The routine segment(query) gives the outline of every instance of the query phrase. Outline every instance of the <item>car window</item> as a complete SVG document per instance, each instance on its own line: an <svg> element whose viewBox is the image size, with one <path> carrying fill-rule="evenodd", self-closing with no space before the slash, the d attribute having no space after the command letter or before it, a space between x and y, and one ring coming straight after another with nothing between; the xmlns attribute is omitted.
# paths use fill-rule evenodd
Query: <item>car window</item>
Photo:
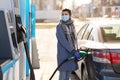
<svg viewBox="0 0 120 80"><path fill-rule="evenodd" d="M82 39L84 35L86 30L87 30L89 24L85 24L79 31L77 34L77 38L81 40Z"/></svg>
<svg viewBox="0 0 120 80"><path fill-rule="evenodd" d="M119 42L120 40L120 26L105 26L100 28L102 32L102 35L104 42Z"/></svg>
<svg viewBox="0 0 120 80"><path fill-rule="evenodd" d="M93 28L92 28L88 36L87 40L92 40L93 42L94 38L92 34Z"/></svg>
<svg viewBox="0 0 120 80"><path fill-rule="evenodd" d="M90 36L91 37L92 37L91 33L93 29L93 25L91 23L85 32L85 35L84 33L83 38L84 40L88 40Z"/></svg>

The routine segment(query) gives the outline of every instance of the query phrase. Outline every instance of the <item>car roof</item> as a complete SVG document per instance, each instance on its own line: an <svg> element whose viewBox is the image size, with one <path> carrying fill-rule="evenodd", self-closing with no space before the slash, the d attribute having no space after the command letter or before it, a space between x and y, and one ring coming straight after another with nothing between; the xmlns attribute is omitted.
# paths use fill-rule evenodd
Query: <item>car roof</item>
<svg viewBox="0 0 120 80"><path fill-rule="evenodd" d="M107 27L105 26L109 27L111 25L120 25L120 20L101 20L97 21L88 21L88 24L91 24L95 26L96 27Z"/></svg>
<svg viewBox="0 0 120 80"><path fill-rule="evenodd" d="M120 20L101 20L97 21L88 21L87 25L88 23L90 28L90 25L93 29L92 34L96 37L95 40L95 41L99 41L99 39L98 35L102 35L101 34L100 28L103 27L110 27L114 25L118 25L116 26L120 25ZM99 30L100 33L98 33Z"/></svg>

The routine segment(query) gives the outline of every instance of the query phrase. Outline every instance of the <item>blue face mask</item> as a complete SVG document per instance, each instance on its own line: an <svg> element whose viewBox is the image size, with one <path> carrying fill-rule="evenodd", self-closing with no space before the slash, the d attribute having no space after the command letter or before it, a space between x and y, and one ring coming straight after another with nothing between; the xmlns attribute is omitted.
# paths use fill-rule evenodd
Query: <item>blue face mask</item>
<svg viewBox="0 0 120 80"><path fill-rule="evenodd" d="M65 22L69 20L69 15L64 15L61 17L62 21L66 21Z"/></svg>

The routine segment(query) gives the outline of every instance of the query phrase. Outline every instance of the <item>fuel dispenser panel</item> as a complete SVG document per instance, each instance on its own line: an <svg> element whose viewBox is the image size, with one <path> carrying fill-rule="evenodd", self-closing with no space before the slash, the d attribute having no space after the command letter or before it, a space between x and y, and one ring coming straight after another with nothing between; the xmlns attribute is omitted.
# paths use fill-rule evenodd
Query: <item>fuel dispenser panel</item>
<svg viewBox="0 0 120 80"><path fill-rule="evenodd" d="M5 12L4 11L0 11L0 46L1 44L0 48L1 56L0 54L0 59L12 59L12 53L11 55L12 51L11 46L11 42L12 42L10 38L11 38L10 31L7 23L8 23L7 19L6 18Z"/></svg>
<svg viewBox="0 0 120 80"><path fill-rule="evenodd" d="M14 29L11 25L12 24L11 21L10 16L8 11L0 10L0 80L14 80L13 77L12 78L14 68L13 68L15 64L18 60L18 56L17 45L15 36ZM10 74L8 76L8 73L12 73Z"/></svg>

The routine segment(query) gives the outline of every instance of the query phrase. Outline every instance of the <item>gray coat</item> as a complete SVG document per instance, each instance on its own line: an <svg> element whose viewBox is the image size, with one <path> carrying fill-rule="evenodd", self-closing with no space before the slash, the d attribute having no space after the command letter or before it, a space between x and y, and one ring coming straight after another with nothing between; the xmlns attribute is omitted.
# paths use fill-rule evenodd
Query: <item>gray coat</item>
<svg viewBox="0 0 120 80"><path fill-rule="evenodd" d="M74 47L70 45L70 44L66 38L65 33L63 30L62 25L58 24L60 25L57 25L56 35L57 37L58 42L57 43L57 61L58 65L67 58L72 56L74 55L70 52L74 49ZM72 61L69 61L62 65L59 70L62 71L73 71L78 69L78 66L76 61L74 60L70 60Z"/></svg>

